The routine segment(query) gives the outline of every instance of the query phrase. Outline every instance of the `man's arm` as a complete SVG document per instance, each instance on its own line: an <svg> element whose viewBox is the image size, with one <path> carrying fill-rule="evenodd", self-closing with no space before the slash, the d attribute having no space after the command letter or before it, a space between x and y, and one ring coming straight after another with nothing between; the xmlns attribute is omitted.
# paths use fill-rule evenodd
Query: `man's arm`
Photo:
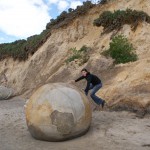
<svg viewBox="0 0 150 150"><path fill-rule="evenodd" d="M83 76L79 77L79 78L74 81L77 82L85 78L86 77Z"/></svg>
<svg viewBox="0 0 150 150"><path fill-rule="evenodd" d="M87 80L87 85L85 89L85 93L87 96L89 91L91 80L91 75L90 75Z"/></svg>

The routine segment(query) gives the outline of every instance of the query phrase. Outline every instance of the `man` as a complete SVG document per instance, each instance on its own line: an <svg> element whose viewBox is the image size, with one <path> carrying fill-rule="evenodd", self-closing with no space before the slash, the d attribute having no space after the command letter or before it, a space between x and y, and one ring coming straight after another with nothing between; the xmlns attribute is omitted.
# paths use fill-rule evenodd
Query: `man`
<svg viewBox="0 0 150 150"><path fill-rule="evenodd" d="M84 69L81 70L81 74L83 75L74 81L77 82L83 79L86 79L87 81L87 85L85 89L85 94L88 95L89 90L93 89L92 90L90 95L91 97L97 105L102 105L102 109L104 107L105 101L100 98L94 94L96 94L96 93L102 86L101 80L95 75L90 73L91 72L86 71L88 70L84 68Z"/></svg>

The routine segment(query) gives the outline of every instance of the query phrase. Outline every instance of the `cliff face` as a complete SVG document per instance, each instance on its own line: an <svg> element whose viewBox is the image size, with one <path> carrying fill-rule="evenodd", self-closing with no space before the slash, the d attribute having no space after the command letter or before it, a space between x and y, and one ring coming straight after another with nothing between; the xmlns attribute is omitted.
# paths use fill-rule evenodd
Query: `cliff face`
<svg viewBox="0 0 150 150"><path fill-rule="evenodd" d="M150 43L150 24L144 23L140 24L135 32L131 32L130 26L126 25L118 32L125 35L133 45L136 49L136 52L138 56L138 61L132 63L122 64L114 66L112 64L113 61L104 57L105 56L100 55L101 52L109 47L110 40L113 32L107 34L101 35L103 29L102 27L98 28L93 26L93 20L97 18L99 14L106 10L110 10L112 11L120 9L124 9L129 8L138 10L142 10L150 15L150 0L129 0L125 1L117 0L105 5L95 7L89 11L87 15L75 19L72 23L65 27L53 30L51 35L44 45L40 47L38 51L26 61L24 62L13 61L12 59L6 59L0 62L0 78L2 82L4 73L8 80L7 85L15 89L17 95L22 94L28 97L35 90L40 86L46 83L53 82L67 82L75 78L79 75L81 68L86 67L92 72L100 76L104 84L103 89L100 90L98 94L107 101L109 105L113 108L117 109L121 108L128 109L142 109L146 110L150 112L149 105L150 107L150 49L149 51ZM84 44L92 48L89 61L85 65L80 66L75 62L68 65L64 62L67 58L69 49L75 47L78 49L82 47ZM79 82L78 86L82 85Z"/></svg>

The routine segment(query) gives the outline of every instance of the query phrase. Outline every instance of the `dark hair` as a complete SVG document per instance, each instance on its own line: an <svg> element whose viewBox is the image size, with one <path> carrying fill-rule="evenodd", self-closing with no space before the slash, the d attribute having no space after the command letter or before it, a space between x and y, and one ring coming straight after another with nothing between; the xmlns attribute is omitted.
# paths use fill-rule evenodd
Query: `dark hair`
<svg viewBox="0 0 150 150"><path fill-rule="evenodd" d="M84 67L81 71L81 72L84 71L88 73L88 70L85 68Z"/></svg>

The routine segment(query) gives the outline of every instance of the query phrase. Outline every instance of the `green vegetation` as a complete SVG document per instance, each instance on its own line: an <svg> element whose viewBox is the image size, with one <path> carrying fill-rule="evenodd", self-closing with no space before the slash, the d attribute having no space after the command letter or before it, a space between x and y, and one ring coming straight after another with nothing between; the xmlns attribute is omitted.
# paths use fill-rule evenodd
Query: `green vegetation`
<svg viewBox="0 0 150 150"><path fill-rule="evenodd" d="M25 46L26 40L19 40L12 43L2 44L0 44L0 60L1 60L8 57L13 57L15 59L20 58L18 59L24 58L25 60L27 56L26 55L25 51L21 50L23 49L20 50L20 48Z"/></svg>
<svg viewBox="0 0 150 150"><path fill-rule="evenodd" d="M99 3L101 4L105 4L109 1L107 0L100 0Z"/></svg>
<svg viewBox="0 0 150 150"><path fill-rule="evenodd" d="M67 11L63 11L56 19L51 19L49 23L47 24L46 29L51 29L56 28L56 29L64 26L69 24L71 22L76 18L82 15L85 15L89 10L90 9L94 7L96 5L91 3L93 2L89 1L83 2L83 5L81 6L77 6L77 8L75 10L71 8L68 9L68 13Z"/></svg>
<svg viewBox="0 0 150 150"><path fill-rule="evenodd" d="M142 11L133 10L129 9L125 10L118 10L113 12L109 11L106 11L102 13L99 17L100 18L95 19L93 23L95 26L100 27L98 26L103 26L104 28L104 33L106 33L110 32L114 30L119 30L124 26L122 25L127 24L131 25L131 29L134 31L135 31L140 22L147 21L145 22L150 23L150 16L146 13Z"/></svg>
<svg viewBox="0 0 150 150"><path fill-rule="evenodd" d="M0 44L0 60L4 59L8 57L12 57L15 61L17 59L21 61L27 59L29 55L33 55L36 51L42 44L46 42L47 38L50 36L50 32L49 30L45 30L39 35L35 35L28 38L26 39L28 40L20 40L10 43Z"/></svg>
<svg viewBox="0 0 150 150"><path fill-rule="evenodd" d="M70 51L70 55L68 59L67 58L66 63L72 62L73 61L77 59L78 61L79 59L79 65L82 65L88 61L90 57L89 55L89 51L92 50L90 48L84 45L85 46L82 46L80 50L78 50L75 48L71 48Z"/></svg>
<svg viewBox="0 0 150 150"><path fill-rule="evenodd" d="M132 62L137 60L137 56L134 52L134 49L131 43L129 43L128 39L122 35L117 35L119 36L116 36L113 38L111 43L110 44L110 48L102 53L103 55L112 57L115 61L114 63L119 64L119 63L123 63Z"/></svg>

